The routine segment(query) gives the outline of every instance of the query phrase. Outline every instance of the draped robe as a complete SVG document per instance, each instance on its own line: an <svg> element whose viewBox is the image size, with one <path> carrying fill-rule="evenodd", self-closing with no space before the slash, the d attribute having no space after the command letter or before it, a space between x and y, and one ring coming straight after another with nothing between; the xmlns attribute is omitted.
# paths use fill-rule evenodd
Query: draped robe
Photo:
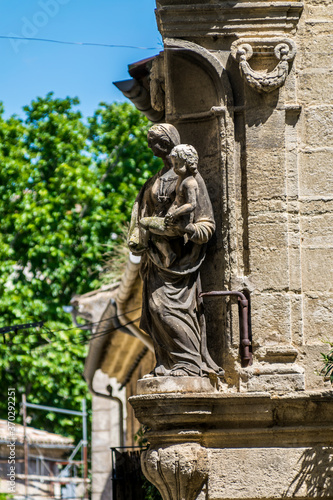
<svg viewBox="0 0 333 500"><path fill-rule="evenodd" d="M140 218L156 216L164 217L175 198L175 186L178 178L173 169L164 168L145 183L136 200L133 208L128 241L137 242L136 248L131 247L133 254L142 254L141 274L143 282L142 313L140 327L152 337L157 362L153 374L157 376L172 375L174 371L181 370L192 376L206 376L212 373L222 376L224 371L217 366L210 356L207 349L206 332L202 301L199 297L201 286L199 269L205 257L206 244L214 232L215 224L212 207L205 184L200 174L196 175L199 195L193 216L193 234L189 236L186 244L183 236L173 237L154 235L150 240L147 248L142 248L139 243L144 239L140 225ZM166 261L165 256L158 248L165 240L175 256L171 263ZM159 246L155 243L159 240Z"/></svg>

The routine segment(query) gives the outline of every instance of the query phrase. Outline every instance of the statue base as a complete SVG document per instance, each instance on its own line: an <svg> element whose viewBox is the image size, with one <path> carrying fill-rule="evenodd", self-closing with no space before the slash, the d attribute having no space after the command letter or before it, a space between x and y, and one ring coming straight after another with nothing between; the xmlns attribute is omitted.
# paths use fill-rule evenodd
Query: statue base
<svg viewBox="0 0 333 500"><path fill-rule="evenodd" d="M153 379L139 380L138 387L139 394L129 399L139 421L150 429L146 435L150 446L142 455L142 466L144 474L160 491L164 500L242 500L255 499L268 500L297 497L303 500L317 498L332 499L333 484L332 477L333 432L332 424L333 394L330 390L325 393L304 392L280 394L266 392L254 393L224 393L211 386L209 392L203 392L210 380L193 377L176 378L161 377ZM167 392L161 393L163 387Z"/></svg>
<svg viewBox="0 0 333 500"><path fill-rule="evenodd" d="M168 394L172 393L174 394L213 393L223 391L224 389L223 385L216 375L213 375L209 377L197 377L185 376L179 377L169 376L145 378L138 380L137 385L137 394Z"/></svg>

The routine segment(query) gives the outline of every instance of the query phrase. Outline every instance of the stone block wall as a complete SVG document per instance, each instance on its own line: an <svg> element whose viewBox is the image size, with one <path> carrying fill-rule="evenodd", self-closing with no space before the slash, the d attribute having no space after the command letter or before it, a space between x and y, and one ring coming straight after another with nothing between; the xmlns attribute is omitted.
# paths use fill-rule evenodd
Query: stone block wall
<svg viewBox="0 0 333 500"><path fill-rule="evenodd" d="M301 264L302 289L303 333L302 359L308 373L307 387L312 388L319 384L314 371L321 367L314 361L320 359L320 352L325 350L320 340L332 340L333 298L333 182L333 71L332 65L333 45L333 6L331 2L325 1L306 0L297 35L298 54L297 59L297 73L296 77L298 102L302 105L298 128L299 211L300 216Z"/></svg>

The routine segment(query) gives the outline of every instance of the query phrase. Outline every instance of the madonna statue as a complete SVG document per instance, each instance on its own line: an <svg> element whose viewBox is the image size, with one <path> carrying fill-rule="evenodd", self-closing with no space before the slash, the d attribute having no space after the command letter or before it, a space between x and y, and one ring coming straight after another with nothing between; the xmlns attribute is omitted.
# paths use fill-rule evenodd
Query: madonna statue
<svg viewBox="0 0 333 500"><path fill-rule="evenodd" d="M217 366L207 351L206 332L202 301L199 297L201 286L199 269L205 257L207 243L215 231L215 224L212 207L204 181L197 169L198 158L195 149L188 145L180 145L180 138L177 129L169 124L159 124L152 127L148 133L148 144L154 154L163 160L165 166L142 187L133 207L128 239L128 245L133 254L142 256L141 273L143 284L143 307L140 327L152 337L157 362L153 371L144 377L165 376L223 376L223 370Z"/></svg>

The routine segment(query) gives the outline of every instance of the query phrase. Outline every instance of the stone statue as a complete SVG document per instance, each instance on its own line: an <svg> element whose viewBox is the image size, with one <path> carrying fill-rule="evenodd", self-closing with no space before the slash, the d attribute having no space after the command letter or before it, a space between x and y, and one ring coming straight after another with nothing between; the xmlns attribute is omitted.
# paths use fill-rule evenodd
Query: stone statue
<svg viewBox="0 0 333 500"><path fill-rule="evenodd" d="M147 248L151 233L164 236L177 237L175 236L184 237L184 243L187 243L189 234L193 236L195 232L195 227L193 224L194 210L197 205L197 200L199 193L198 184L195 177L198 172L197 168L198 156L196 151L191 145L178 145L171 151L170 158L172 162L174 171L178 177L175 189L175 199L168 211L165 217L145 217L140 220L140 227L146 230L145 238L145 245ZM177 256L172 250L172 245L169 244L167 238L154 238L154 243L164 256L166 266L169 267L173 263Z"/></svg>
<svg viewBox="0 0 333 500"><path fill-rule="evenodd" d="M147 181L139 193L133 208L128 240L129 247L134 254L142 255L143 303L141 326L153 339L157 363L152 373L146 376L223 376L223 371L211 358L207 350L205 321L203 313L202 302L199 296L201 289L199 269L205 257L206 244L215 231L215 223L211 204L205 184L197 168L198 156L194 148L188 145L181 145L178 131L171 124L153 125L148 134L148 143L155 155L161 157L165 167L153 177Z"/></svg>

